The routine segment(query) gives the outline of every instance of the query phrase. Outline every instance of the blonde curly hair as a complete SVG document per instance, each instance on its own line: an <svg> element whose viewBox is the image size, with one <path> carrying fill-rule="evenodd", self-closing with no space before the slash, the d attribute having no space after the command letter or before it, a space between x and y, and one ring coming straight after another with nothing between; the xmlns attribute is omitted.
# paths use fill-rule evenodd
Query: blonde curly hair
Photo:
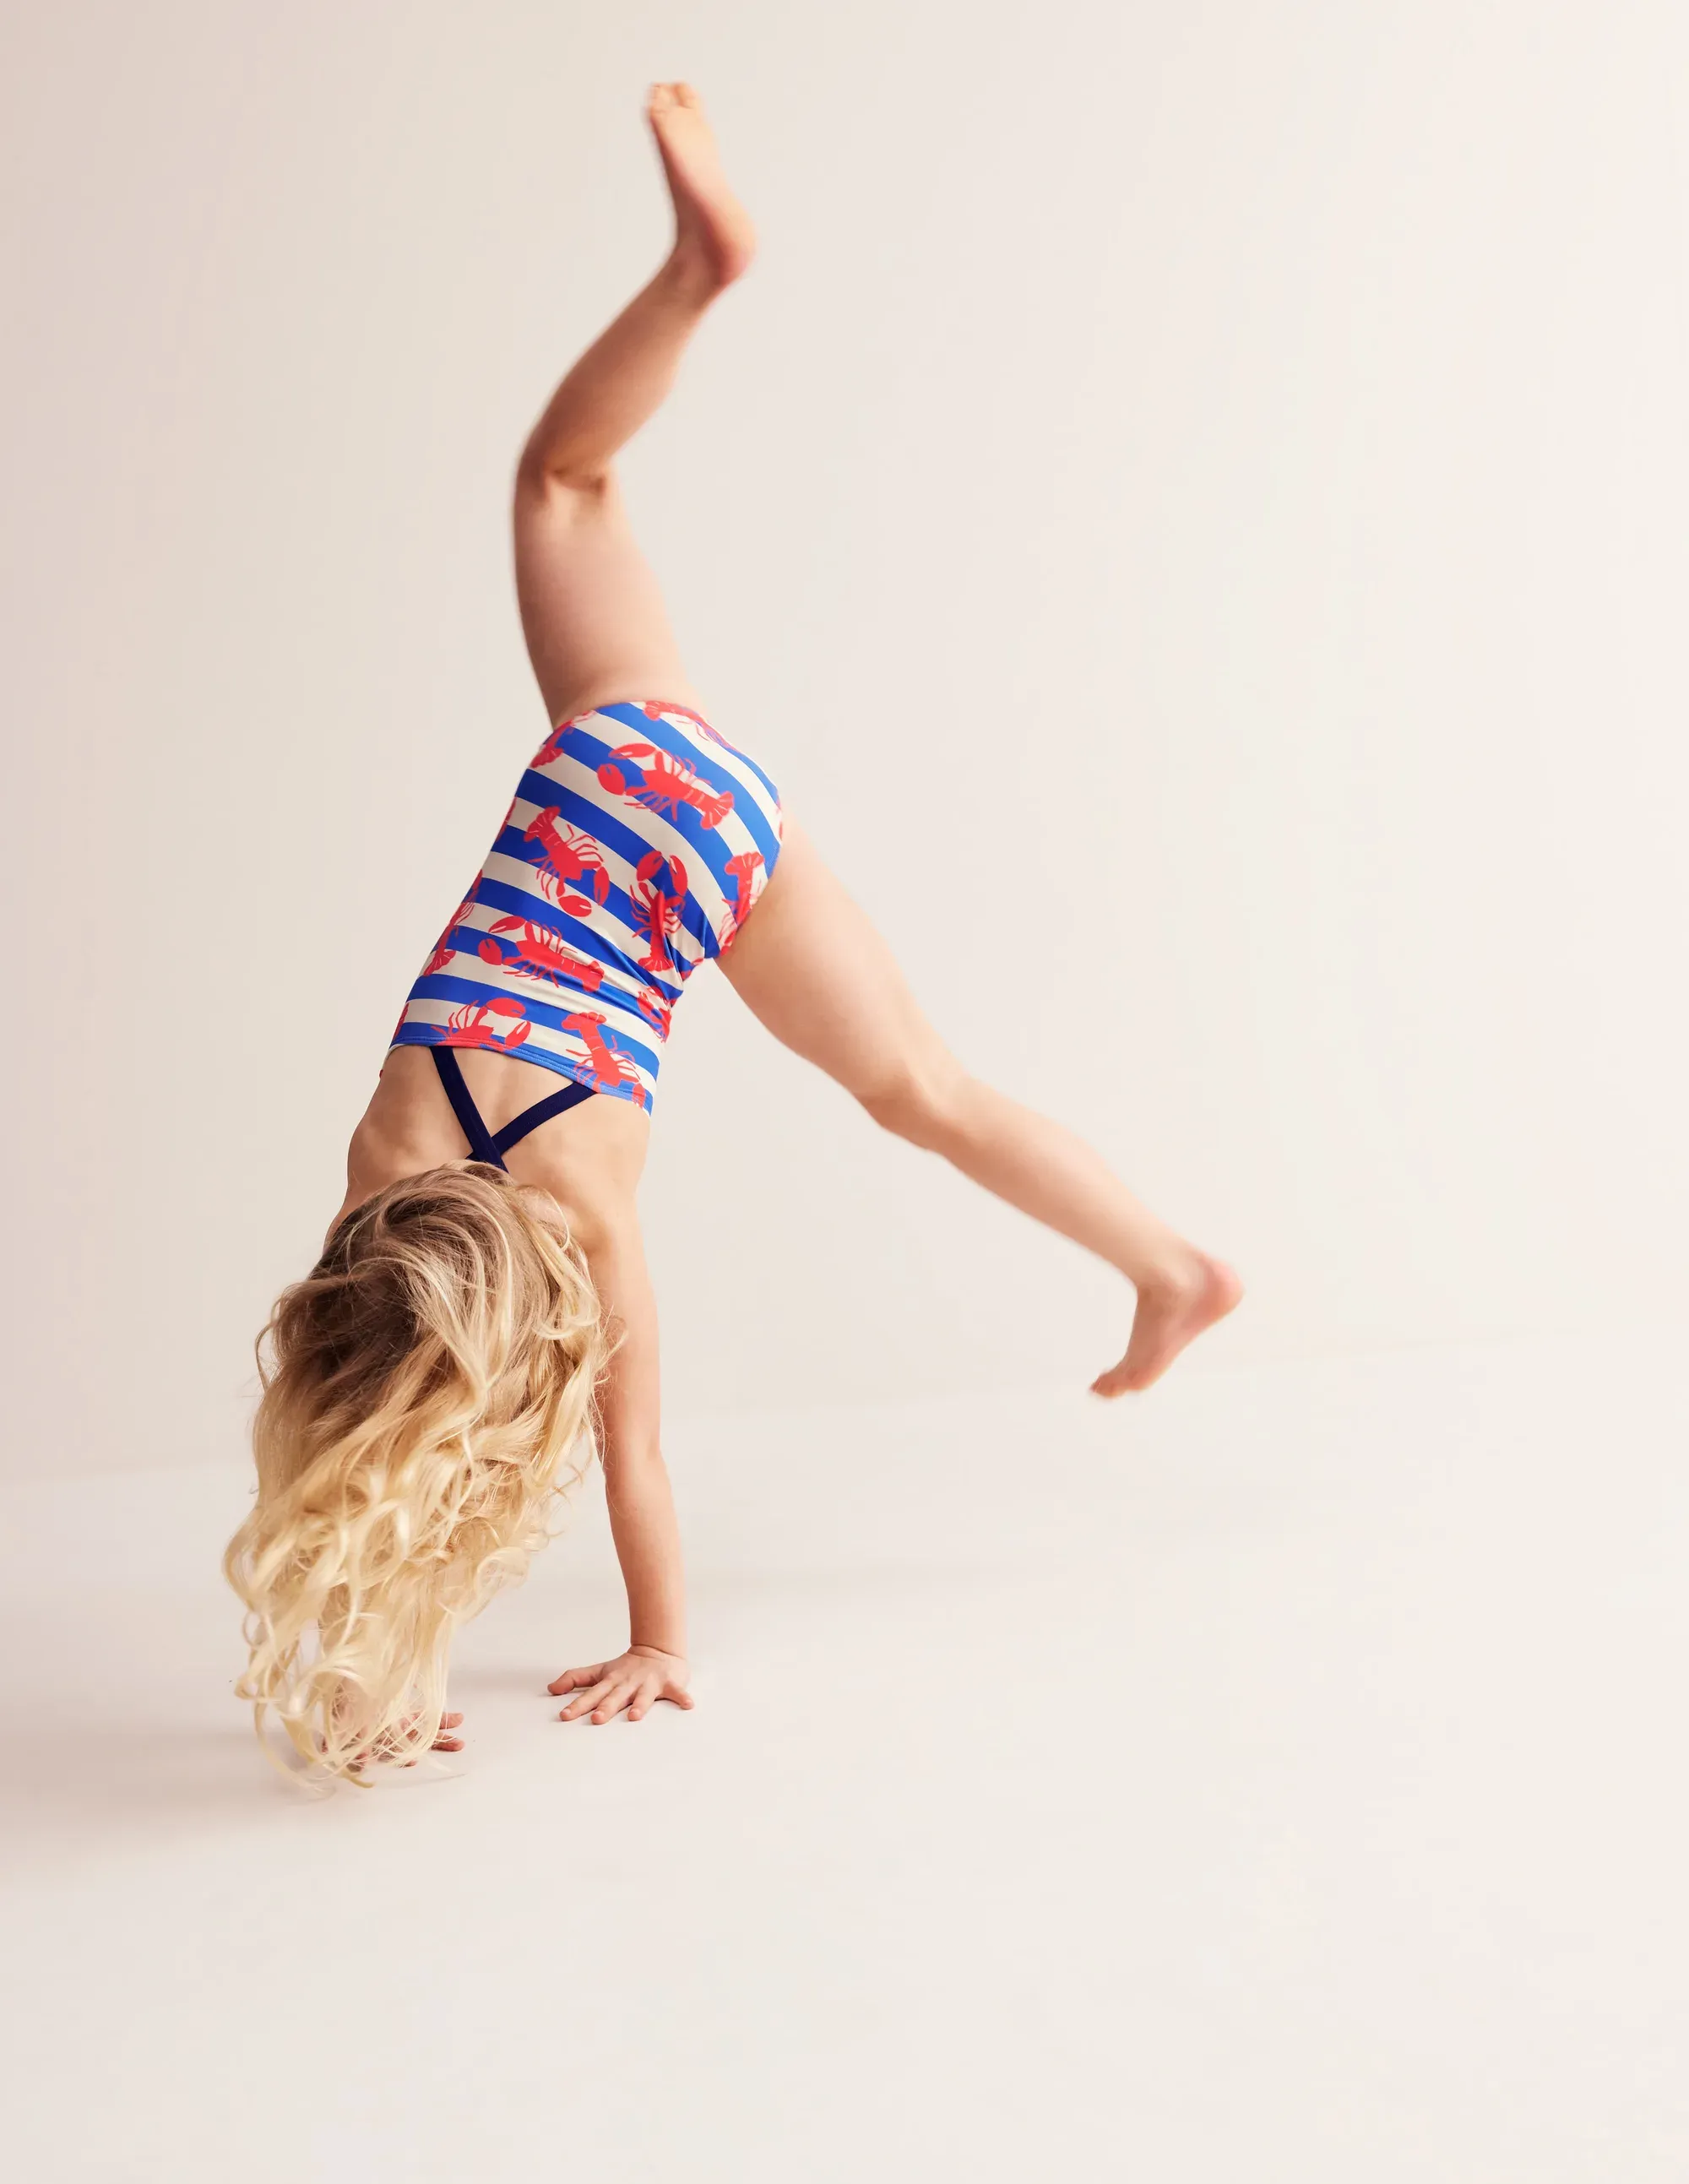
<svg viewBox="0 0 1689 2184"><path fill-rule="evenodd" d="M281 1295L257 1344L263 1392L253 1426L258 1501L224 1557L225 1573L245 1605L249 1661L236 1694L252 1702L259 1737L273 1715L314 1775L355 1780L368 1758L411 1759L430 1750L440 1731L450 1636L502 1586L521 1579L560 1498L583 1476L598 1447L594 1390L609 1352L598 1301L584 1261L547 1199L488 1165L461 1162L399 1181L343 1216L312 1273Z"/></svg>

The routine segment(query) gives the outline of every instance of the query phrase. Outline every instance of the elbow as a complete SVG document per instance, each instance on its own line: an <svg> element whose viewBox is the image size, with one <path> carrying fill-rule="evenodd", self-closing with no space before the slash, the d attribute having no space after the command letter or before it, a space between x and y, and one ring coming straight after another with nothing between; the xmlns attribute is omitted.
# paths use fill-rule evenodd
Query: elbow
<svg viewBox="0 0 1689 2184"><path fill-rule="evenodd" d="M638 1510L648 1507L653 1490L661 1490L666 1485L668 1473L656 1433L629 1435L624 1427L602 1451L601 1460L606 1498L612 1509Z"/></svg>

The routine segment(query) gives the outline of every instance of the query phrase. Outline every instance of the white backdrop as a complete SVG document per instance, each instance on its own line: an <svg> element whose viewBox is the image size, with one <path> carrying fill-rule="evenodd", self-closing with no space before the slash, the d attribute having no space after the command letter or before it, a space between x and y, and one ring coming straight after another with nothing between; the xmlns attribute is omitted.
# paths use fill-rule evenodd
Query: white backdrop
<svg viewBox="0 0 1689 2184"><path fill-rule="evenodd" d="M677 400L629 458L629 486L699 682L892 937L938 1022L972 1066L1090 1134L1157 1206L1240 1264L1253 1293L1212 1359L1563 1328L1681 1309L1685 650L1686 48L1681 13L1616 0L1214 0L1176 9L1105 0L495 7L71 3L8 14L4 36L5 451L8 1464L91 1469L240 1453L253 1329L315 1251L399 1002L542 730L510 596L505 506L514 453L558 370L657 261L665 203L637 114L650 76L698 81L765 238L762 263L705 332ZM765 1040L720 982L699 982L667 1060L645 1203L676 1408L845 1402L1090 1374L1124 1339L1127 1301L1107 1275L897 1145Z"/></svg>

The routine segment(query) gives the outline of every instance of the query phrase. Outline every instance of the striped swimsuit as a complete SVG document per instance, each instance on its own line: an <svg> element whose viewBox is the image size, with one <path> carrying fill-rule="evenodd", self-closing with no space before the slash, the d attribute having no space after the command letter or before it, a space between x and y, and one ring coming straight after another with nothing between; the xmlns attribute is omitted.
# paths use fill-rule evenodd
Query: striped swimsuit
<svg viewBox="0 0 1689 2184"><path fill-rule="evenodd" d="M626 1099L649 1111L672 1007L691 970L723 951L771 877L781 848L779 796L767 775L692 712L654 702L612 704L560 723L532 759L482 870L415 981L392 1044L493 1049L548 1067L587 1090Z"/></svg>

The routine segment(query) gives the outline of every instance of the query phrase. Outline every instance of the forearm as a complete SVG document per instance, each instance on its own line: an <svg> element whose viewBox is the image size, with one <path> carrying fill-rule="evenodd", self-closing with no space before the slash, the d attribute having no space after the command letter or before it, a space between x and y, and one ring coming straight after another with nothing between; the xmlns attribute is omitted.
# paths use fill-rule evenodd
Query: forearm
<svg viewBox="0 0 1689 2184"><path fill-rule="evenodd" d="M661 1453L659 1349L655 1303L635 1221L630 1215L594 1237L588 1248L588 1264L616 1345L599 1397L608 1515L629 1602L630 1644L684 1657L686 1647L683 1555L670 1481Z"/></svg>
<svg viewBox="0 0 1689 2184"><path fill-rule="evenodd" d="M666 1467L657 1452L622 1455L611 1451L605 1453L606 1495L612 1533L627 1596L631 1646L647 1647L684 1658L687 1651L683 1552Z"/></svg>

